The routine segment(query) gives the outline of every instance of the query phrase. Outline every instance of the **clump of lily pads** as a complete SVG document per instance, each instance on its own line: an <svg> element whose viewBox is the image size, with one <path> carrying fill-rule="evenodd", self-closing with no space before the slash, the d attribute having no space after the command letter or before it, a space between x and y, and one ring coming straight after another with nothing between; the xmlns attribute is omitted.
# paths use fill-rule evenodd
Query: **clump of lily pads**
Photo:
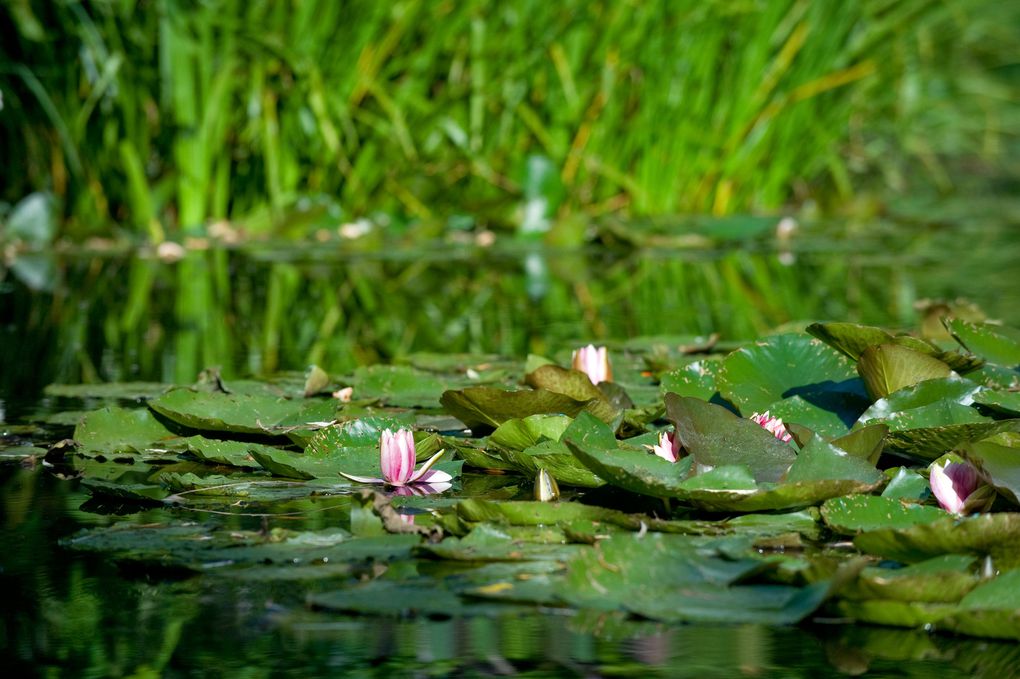
<svg viewBox="0 0 1020 679"><path fill-rule="evenodd" d="M428 569L384 568L309 598L316 609L408 615L442 611L466 614L525 604L613 612L664 621L795 623L823 613L866 622L1020 640L1020 557L1014 546L1020 538L1020 333L1001 326L949 318L938 338L848 323L821 323L735 347L681 337L642 338L523 361L491 356L411 356L400 365L366 366L347 376L319 370L273 381L208 382L192 386L146 385L144 407L127 407L111 384L102 386L109 405L85 414L74 431L74 446L48 453L54 465L75 470L98 499L167 509L168 521L155 527L130 522L87 531L67 543L148 565L157 561L209 577L288 577L292 554L321 555L331 576L370 557L382 564L444 560L460 564L457 578L430 577ZM281 526L272 543L255 534L234 538L216 525L187 523L198 510L263 513L297 503L311 511L327 500L341 508L341 518L329 529L302 530Z"/></svg>

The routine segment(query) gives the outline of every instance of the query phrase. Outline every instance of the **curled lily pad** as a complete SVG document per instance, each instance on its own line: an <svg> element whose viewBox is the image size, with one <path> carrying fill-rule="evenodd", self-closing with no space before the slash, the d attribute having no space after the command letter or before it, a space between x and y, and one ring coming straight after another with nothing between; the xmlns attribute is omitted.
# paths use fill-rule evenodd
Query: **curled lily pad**
<svg viewBox="0 0 1020 679"><path fill-rule="evenodd" d="M853 360L857 360L864 351L872 346L893 341L893 335L876 327L844 322L831 322L829 323L813 323L805 329L808 333L841 352Z"/></svg>
<svg viewBox="0 0 1020 679"><path fill-rule="evenodd" d="M504 449L517 450L524 450L544 441L559 441L563 433L572 422L572 418L562 415L539 414L520 419L509 420L501 424L489 437L489 442Z"/></svg>
<svg viewBox="0 0 1020 679"><path fill-rule="evenodd" d="M611 422L618 417L620 409L612 403L610 398L597 386L593 384L586 374L578 370L568 370L552 364L548 364L539 367L526 375L525 382L536 389L542 389L567 396L577 401L587 402L585 409L603 421Z"/></svg>
<svg viewBox="0 0 1020 679"><path fill-rule="evenodd" d="M548 440L522 450L498 449L499 457L518 471L533 477L540 469L546 470L560 484L592 488L602 486L605 482L579 460L566 445L558 441Z"/></svg>
<svg viewBox="0 0 1020 679"><path fill-rule="evenodd" d="M692 458L686 458L678 463L669 462L642 448L620 445L609 426L587 413L581 413L562 438L563 442L581 462L599 477L619 487L641 494L659 497L673 497L682 492L681 486L689 471Z"/></svg>
<svg viewBox="0 0 1020 679"><path fill-rule="evenodd" d="M444 408L471 429L482 428L494 429L507 420L524 418L536 414L563 414L571 417L575 416L589 405L589 401L580 401L564 394L548 391L544 389L509 391L493 387L471 387L460 390L448 390L442 394L441 401Z"/></svg>
<svg viewBox="0 0 1020 679"><path fill-rule="evenodd" d="M879 400L901 389L926 380L949 377L953 373L948 365L928 355L897 344L880 344L869 348L862 352L856 367L872 400Z"/></svg>
<svg viewBox="0 0 1020 679"><path fill-rule="evenodd" d="M890 418L895 414L940 402L950 402L969 406L982 391L982 387L973 381L955 376L925 380L902 388L874 402L859 418L860 423Z"/></svg>
<svg viewBox="0 0 1020 679"><path fill-rule="evenodd" d="M1010 392L987 390L983 390L976 393L973 400L976 403L1002 414L1012 417L1020 417L1020 392Z"/></svg>

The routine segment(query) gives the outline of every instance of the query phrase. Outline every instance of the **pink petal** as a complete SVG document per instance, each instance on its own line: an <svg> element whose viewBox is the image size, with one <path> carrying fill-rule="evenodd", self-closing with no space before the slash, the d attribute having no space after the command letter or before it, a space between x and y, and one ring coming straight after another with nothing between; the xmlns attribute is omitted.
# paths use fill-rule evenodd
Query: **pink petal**
<svg viewBox="0 0 1020 679"><path fill-rule="evenodd" d="M416 450L413 435L410 430L401 430L396 434L400 438L402 458L401 469L401 479L402 483L408 483L413 474L416 461Z"/></svg>
<svg viewBox="0 0 1020 679"><path fill-rule="evenodd" d="M425 476L430 470L433 465L437 463L439 459L445 452L445 450L441 450L428 460L415 472L411 475L407 482L408 483L414 483Z"/></svg>
<svg viewBox="0 0 1020 679"><path fill-rule="evenodd" d="M416 483L423 484L442 484L451 482L453 479L452 475L442 470L429 470L417 479Z"/></svg>
<svg viewBox="0 0 1020 679"><path fill-rule="evenodd" d="M343 472L337 472L342 476L348 479L359 483L372 484L387 484L386 480L382 478L366 477L347 474Z"/></svg>
<svg viewBox="0 0 1020 679"><path fill-rule="evenodd" d="M942 508L949 512L956 514L961 514L968 496L975 490L978 483L976 469L969 464L949 463L944 466L936 465L931 466L929 481L933 493Z"/></svg>
<svg viewBox="0 0 1020 679"><path fill-rule="evenodd" d="M389 429L382 431L380 443L380 466L383 477L388 483L400 478L400 454L392 433Z"/></svg>

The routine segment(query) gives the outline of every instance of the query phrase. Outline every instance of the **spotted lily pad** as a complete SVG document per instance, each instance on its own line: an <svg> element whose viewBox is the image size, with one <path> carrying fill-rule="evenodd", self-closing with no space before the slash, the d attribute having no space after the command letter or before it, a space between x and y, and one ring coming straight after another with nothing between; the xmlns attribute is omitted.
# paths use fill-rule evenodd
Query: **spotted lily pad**
<svg viewBox="0 0 1020 679"><path fill-rule="evenodd" d="M78 446L79 452L86 455L128 455L141 453L155 446L162 446L176 435L154 417L152 413L145 409L126 409L114 407L109 407L92 412L85 416L75 429L73 437Z"/></svg>
<svg viewBox="0 0 1020 679"><path fill-rule="evenodd" d="M316 401L312 400L277 398L269 395L253 394L226 394L219 392L204 392L186 388L177 388L149 401L150 408L173 421L190 428L202 431L260 434L270 434L277 425L296 426L301 423L333 420L336 413L336 404L331 400Z"/></svg>
<svg viewBox="0 0 1020 679"><path fill-rule="evenodd" d="M946 327L959 342L972 352L987 359L992 362L1008 366L1015 366L1020 365L1020 332L1014 329L988 323L973 323L960 319L951 319L946 322Z"/></svg>
<svg viewBox="0 0 1020 679"><path fill-rule="evenodd" d="M908 528L912 526L942 520L947 516L944 511L935 507L906 503L894 498L862 495L847 497L841 497L828 500L821 506L821 515L827 526L834 531L846 535L853 535L868 531L886 529Z"/></svg>
<svg viewBox="0 0 1020 679"><path fill-rule="evenodd" d="M990 555L997 568L1006 569L1020 567L1020 513L992 513L960 518L948 515L938 520L900 528L895 527L879 528L865 532L854 539L855 546L865 552L908 563L914 563L943 554L970 554L978 556Z"/></svg>

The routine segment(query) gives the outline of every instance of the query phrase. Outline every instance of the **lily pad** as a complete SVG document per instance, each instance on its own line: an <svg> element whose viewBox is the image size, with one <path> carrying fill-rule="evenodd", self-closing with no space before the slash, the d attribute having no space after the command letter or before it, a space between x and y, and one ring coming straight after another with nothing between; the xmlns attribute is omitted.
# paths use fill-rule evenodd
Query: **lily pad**
<svg viewBox="0 0 1020 679"><path fill-rule="evenodd" d="M846 535L853 535L866 531L905 528L920 524L943 520L946 516L944 511L934 507L905 503L893 498L861 495L835 498L826 501L821 508L821 515L826 524L834 531Z"/></svg>
<svg viewBox="0 0 1020 679"><path fill-rule="evenodd" d="M870 347L862 353L856 365L870 397L876 401L904 388L926 380L948 377L953 374L948 365L926 354L895 344L883 344Z"/></svg>
<svg viewBox="0 0 1020 679"><path fill-rule="evenodd" d="M742 413L763 412L779 400L800 395L805 401L813 403L826 397L831 402L818 404L824 409L830 409L835 395L862 396L863 392L857 379L852 362L819 340L800 334L784 334L772 336L736 351L727 356L717 377L717 382L722 396L739 407Z"/></svg>
<svg viewBox="0 0 1020 679"><path fill-rule="evenodd" d="M243 467L259 467L250 451L254 449L266 452L278 450L273 447L255 443L211 439L198 435L179 439L171 441L171 447L187 452L203 461L215 464Z"/></svg>
<svg viewBox="0 0 1020 679"><path fill-rule="evenodd" d="M970 351L992 362L1008 366L1015 366L1020 365L1020 331L988 323L973 323L960 319L950 319L945 322L947 328L956 339Z"/></svg>
<svg viewBox="0 0 1020 679"><path fill-rule="evenodd" d="M681 485L689 471L692 458L685 458L677 463L667 461L642 448L624 447L620 446L609 426L587 413L581 413L562 438L563 442L581 462L599 477L617 486L636 493L658 497L672 497L683 491Z"/></svg>
<svg viewBox="0 0 1020 679"><path fill-rule="evenodd" d="M471 429L482 428L495 428L507 420L524 418L536 414L561 414L574 417L588 405L589 401L579 401L566 395L541 389L531 390L509 391L493 387L471 387L460 390L450 390L442 393L441 402L444 408Z"/></svg>
<svg viewBox="0 0 1020 679"><path fill-rule="evenodd" d="M1020 392L1010 392L987 390L983 390L978 392L974 395L973 402L991 409L999 413L1007 415L1011 417L1020 417Z"/></svg>
<svg viewBox="0 0 1020 679"><path fill-rule="evenodd" d="M702 359L688 363L662 375L660 379L660 390L663 395L671 392L683 396L697 397L710 402L714 398L720 398L716 377L723 364L721 360Z"/></svg>
<svg viewBox="0 0 1020 679"><path fill-rule="evenodd" d="M153 382L108 382L104 383L76 384L51 384L44 388L44 393L49 396L83 399L91 398L100 399L110 399L138 401L148 398L153 398L172 387L168 384Z"/></svg>
<svg viewBox="0 0 1020 679"><path fill-rule="evenodd" d="M434 374L416 369L409 366L387 365L373 365L358 367L354 374L354 392L359 399L369 398L376 399L391 406L416 408L421 407L438 407L440 397L444 391L455 385L453 380L444 381Z"/></svg>
<svg viewBox="0 0 1020 679"><path fill-rule="evenodd" d="M778 482L796 458L796 454L792 446L779 440L755 422L738 417L726 409L698 399L667 394L665 398L667 418L673 422L683 446L699 465L714 467L722 465L744 465L751 471L757 482Z"/></svg>
<svg viewBox="0 0 1020 679"><path fill-rule="evenodd" d="M893 335L880 328L844 322L830 322L828 323L814 323L806 327L805 331L856 361L865 350L872 346L893 341Z"/></svg>
<svg viewBox="0 0 1020 679"><path fill-rule="evenodd" d="M336 416L336 404L331 400L311 401L280 398L267 395L247 394L226 394L219 392L204 392L186 388L176 388L148 402L150 408L179 424L202 431L209 431L256 434L272 434L274 427L283 423L290 426L303 422L330 421Z"/></svg>
<svg viewBox="0 0 1020 679"><path fill-rule="evenodd" d="M895 414L940 402L950 402L969 406L983 390L980 385L968 379L953 376L925 380L902 388L874 402L858 419L862 423L889 418Z"/></svg>
<svg viewBox="0 0 1020 679"><path fill-rule="evenodd" d="M111 455L140 453L157 444L161 445L177 436L154 417L152 413L145 409L126 409L114 407L108 407L87 414L75 429L73 437L78 446L78 452L87 455Z"/></svg>
<svg viewBox="0 0 1020 679"><path fill-rule="evenodd" d="M978 556L990 555L996 568L1007 569L1020 567L1020 513L994 513L962 518L947 515L939 520L901 528L890 527L867 531L854 539L855 545L862 551L907 563L914 563L943 554L970 554Z"/></svg>
<svg viewBox="0 0 1020 679"><path fill-rule="evenodd" d="M498 449L499 456L516 470L533 477L541 469L545 469L559 484L592 488L602 486L605 482L574 456L566 445L558 441L548 440L523 450Z"/></svg>
<svg viewBox="0 0 1020 679"><path fill-rule="evenodd" d="M581 371L564 369L556 365L548 364L539 367L526 375L524 382L537 390L544 390L565 395L577 401L587 402L586 410L605 422L611 422L618 417L621 408L614 405L602 390L591 382L588 376Z"/></svg>
<svg viewBox="0 0 1020 679"><path fill-rule="evenodd" d="M572 418L561 415L555 415L539 414L520 419L509 420L501 424L489 437L490 443L505 449L522 451L544 441L559 441L563 433L572 422Z"/></svg>

